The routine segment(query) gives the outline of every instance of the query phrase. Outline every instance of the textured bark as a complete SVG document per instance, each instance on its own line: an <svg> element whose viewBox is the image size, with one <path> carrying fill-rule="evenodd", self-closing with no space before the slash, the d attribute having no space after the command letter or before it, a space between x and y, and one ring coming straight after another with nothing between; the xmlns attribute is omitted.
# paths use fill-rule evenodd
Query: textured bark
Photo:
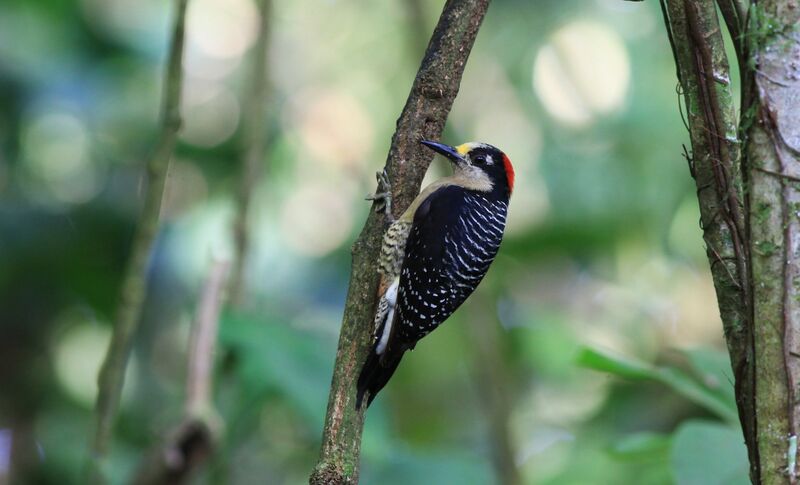
<svg viewBox="0 0 800 485"><path fill-rule="evenodd" d="M735 378L737 404L750 459L751 480L758 484L797 484L798 393L800 389L800 151L800 35L796 27L800 18L798 0L764 0L751 4L743 0L718 0L719 6L734 41L742 82L742 115L739 121L734 116L726 56L722 44L722 35L713 2L697 0L661 0L686 103L692 146L690 166L697 183L703 230Z"/></svg>
<svg viewBox="0 0 800 485"><path fill-rule="evenodd" d="M723 45L723 39L714 4L706 1L667 0L664 11L666 23L677 65L678 75L684 96L692 149L691 157L687 155L691 173L696 182L704 238L736 384L737 405L752 464L757 464L755 431L752 320L750 307L749 258L747 254L745 212L737 131L737 117L734 111L729 68Z"/></svg>
<svg viewBox="0 0 800 485"><path fill-rule="evenodd" d="M147 188L143 207L137 226L130 257L123 277L112 337L98 379L98 393L95 411L95 423L87 480L91 483L103 483L107 481L106 458L110 445L113 425L118 411L121 392L124 384L124 376L133 341L139 322L147 285L147 270L153 244L159 228L161 205L169 162L172 156L181 122L180 109L185 16L188 0L178 0L167 65L161 116L161 130L155 150L147 166Z"/></svg>
<svg viewBox="0 0 800 485"><path fill-rule="evenodd" d="M448 0L445 5L415 79L392 141L385 168L392 185L394 216L400 215L418 193L421 182L433 156L432 152L418 143L423 139L439 139L458 90L466 62L490 0ZM373 314L377 296L378 276L376 266L382 235L388 225L385 217L372 211L352 249L353 260L350 285L346 302L332 381L319 461L310 478L311 485L358 483L360 446L364 415L355 409L355 386L359 371L370 347Z"/></svg>
<svg viewBox="0 0 800 485"><path fill-rule="evenodd" d="M800 108L800 35L796 27L800 17L800 6L796 0L765 0L757 3L749 26L754 82L756 89L753 105L747 110L755 118L748 121L746 153L748 177L750 181L750 217L755 319L756 417L758 424L758 444L762 483L797 483L797 455L786 457L790 449L790 438L798 435L798 387L800 383L800 217Z"/></svg>

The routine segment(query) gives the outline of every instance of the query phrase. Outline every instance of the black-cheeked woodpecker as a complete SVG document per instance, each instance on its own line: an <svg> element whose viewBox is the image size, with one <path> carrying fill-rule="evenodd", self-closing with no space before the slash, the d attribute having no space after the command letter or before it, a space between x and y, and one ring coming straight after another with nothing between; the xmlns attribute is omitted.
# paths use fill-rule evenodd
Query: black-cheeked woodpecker
<svg viewBox="0 0 800 485"><path fill-rule="evenodd" d="M503 237L509 200L514 187L514 170L508 157L496 147L483 143L468 143L454 147L431 141L421 141L425 145L446 157L454 167L454 175L434 181L418 195L401 217L392 223L384 236L378 267L380 275L379 300L374 321L374 343L358 378L356 407L361 407L365 394L368 406L393 375L404 353L413 349L418 341L445 321L477 287L494 259ZM385 190L381 197L388 197L389 190ZM389 185L384 175L383 185Z"/></svg>

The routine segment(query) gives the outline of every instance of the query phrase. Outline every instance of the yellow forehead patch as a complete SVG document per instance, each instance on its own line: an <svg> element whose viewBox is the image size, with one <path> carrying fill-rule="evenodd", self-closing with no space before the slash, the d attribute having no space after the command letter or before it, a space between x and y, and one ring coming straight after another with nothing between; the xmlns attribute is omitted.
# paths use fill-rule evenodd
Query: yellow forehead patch
<svg viewBox="0 0 800 485"><path fill-rule="evenodd" d="M477 146L477 143L473 142L468 142L470 143L465 143L456 147L455 148L459 155L463 156L465 155L470 151Z"/></svg>

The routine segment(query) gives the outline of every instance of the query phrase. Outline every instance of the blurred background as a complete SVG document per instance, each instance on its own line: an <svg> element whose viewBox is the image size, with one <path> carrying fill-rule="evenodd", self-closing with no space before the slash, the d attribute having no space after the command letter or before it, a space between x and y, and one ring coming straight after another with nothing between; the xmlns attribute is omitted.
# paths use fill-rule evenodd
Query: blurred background
<svg viewBox="0 0 800 485"><path fill-rule="evenodd" d="M415 484L746 483L747 463L733 401L732 381L700 229L696 197L680 144L689 142L680 116L674 64L656 2L494 0L478 37L443 140L452 144L478 139L501 147L514 162L517 178L505 243L483 284L459 312L415 349L368 412L362 451L362 484ZM0 483L78 484L90 431L98 368L108 342L122 273L143 196L143 167L154 146L172 6L167 0L4 0L0 5ZM269 19L267 143L253 200L246 300L240 309L223 311L214 398L225 425L223 443L197 482L303 484L316 461L349 273L350 248L371 206L364 199L385 159L395 125L443 1L360 2L343 0L275 0ZM169 175L142 323L130 364L112 453L114 481L121 484L182 415L188 333L198 295L213 257L230 257L249 67L260 24L255 0L190 0L188 13L183 110L185 122ZM437 158L428 176L447 174L447 163Z"/></svg>

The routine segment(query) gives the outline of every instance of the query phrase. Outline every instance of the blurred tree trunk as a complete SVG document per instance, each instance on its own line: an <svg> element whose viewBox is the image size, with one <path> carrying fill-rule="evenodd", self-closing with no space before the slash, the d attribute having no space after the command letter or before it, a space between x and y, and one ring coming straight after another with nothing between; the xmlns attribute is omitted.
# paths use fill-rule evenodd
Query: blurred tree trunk
<svg viewBox="0 0 800 485"><path fill-rule="evenodd" d="M466 62L489 4L489 0L448 0L433 33L405 106L398 120L385 167L391 183L394 216L399 216L418 193L420 185L433 156L432 152L418 143L423 139L439 139L458 90ZM355 385L363 362L371 345L374 309L377 297L378 276L376 266L382 237L388 222L383 215L372 211L352 249L351 279L344 312L323 434L320 458L310 478L311 485L358 483L360 447L365 412L355 408Z"/></svg>
<svg viewBox="0 0 800 485"><path fill-rule="evenodd" d="M728 61L723 44L723 35L714 2L699 0L660 0L685 101L692 148L687 157L696 184L705 241L734 374L737 405L749 456L751 480L755 483L797 483L798 393L800 389L800 176L800 34L797 28L800 12L797 0L717 0L718 7L734 42L741 81L741 116L735 114Z"/></svg>
<svg viewBox="0 0 800 485"><path fill-rule="evenodd" d="M114 322L113 334L98 376L98 391L95 408L94 427L86 472L86 482L94 484L108 483L110 467L108 455L111 446L113 426L119 409L125 374L134 338L137 332L147 287L147 272L153 247L160 225L160 213L169 164L175 148L181 123L180 107L183 79L183 61L185 22L188 0L178 0L174 2L176 10L168 54L161 111L160 130L155 149L147 164L146 177L147 186L142 209L138 220L132 248L123 277Z"/></svg>
<svg viewBox="0 0 800 485"><path fill-rule="evenodd" d="M236 196L236 213L233 226L234 256L230 285L230 300L233 307L241 308L245 303L247 291L247 269L252 236L250 228L252 203L256 185L260 179L267 147L267 119L265 107L267 103L270 88L266 73L271 27L272 0L259 0L258 4L259 14L259 26L258 37L252 53L252 64L245 98L246 102L242 118L242 140L238 190Z"/></svg>

